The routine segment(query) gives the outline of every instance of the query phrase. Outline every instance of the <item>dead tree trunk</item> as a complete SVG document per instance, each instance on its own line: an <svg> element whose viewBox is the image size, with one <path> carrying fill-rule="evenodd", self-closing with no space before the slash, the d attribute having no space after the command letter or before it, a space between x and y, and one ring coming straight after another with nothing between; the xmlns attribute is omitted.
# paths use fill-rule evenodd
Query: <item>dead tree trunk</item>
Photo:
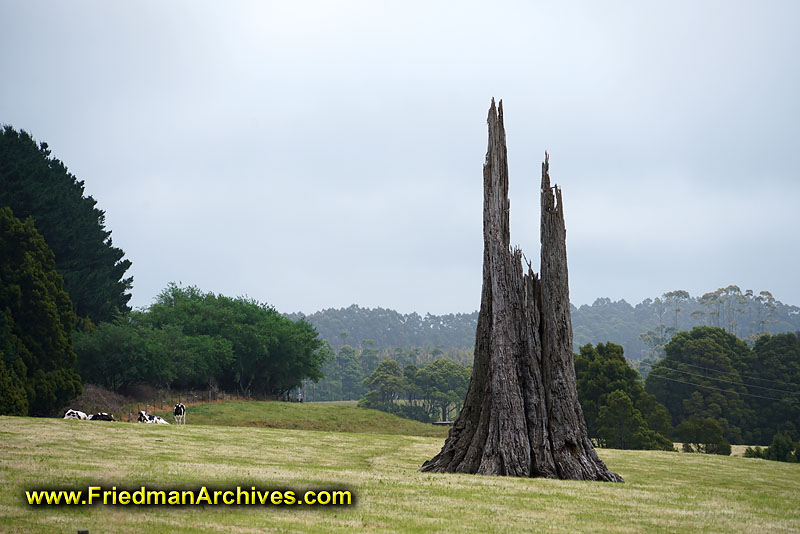
<svg viewBox="0 0 800 534"><path fill-rule="evenodd" d="M547 154L542 167L541 212L541 281L528 264L524 274L521 250L510 248L507 154L501 101L497 110L493 99L488 118L489 141L484 170L484 206L483 210L484 252L482 298L477 327L474 366L464 405L440 453L422 465L420 471L477 473L481 474L589 480L622 481L620 476L610 471L598 457L587 435L582 411L578 401L574 368L563 212L560 188L550 186Z"/></svg>

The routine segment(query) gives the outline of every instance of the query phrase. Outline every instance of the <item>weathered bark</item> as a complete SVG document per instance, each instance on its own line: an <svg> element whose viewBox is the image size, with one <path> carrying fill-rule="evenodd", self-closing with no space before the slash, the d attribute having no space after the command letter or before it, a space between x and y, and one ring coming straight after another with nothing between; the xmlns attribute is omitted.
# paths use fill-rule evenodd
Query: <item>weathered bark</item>
<svg viewBox="0 0 800 534"><path fill-rule="evenodd" d="M574 368L563 212L560 189L550 186L547 154L542 167L541 216L541 281L527 264L527 273L523 272L521 250L510 248L507 153L501 101L497 109L493 99L488 118L489 141L484 170L484 254L482 295L476 335L474 366L464 405L440 453L421 467L420 471L477 473L481 474L590 480L623 481L620 476L610 471L598 457L587 435L583 416L577 396Z"/></svg>

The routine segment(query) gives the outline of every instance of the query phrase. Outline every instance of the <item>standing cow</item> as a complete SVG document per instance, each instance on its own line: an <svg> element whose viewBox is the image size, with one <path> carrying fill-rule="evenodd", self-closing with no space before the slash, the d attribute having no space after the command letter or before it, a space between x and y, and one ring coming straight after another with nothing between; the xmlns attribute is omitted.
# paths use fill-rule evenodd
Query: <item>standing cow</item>
<svg viewBox="0 0 800 534"><path fill-rule="evenodd" d="M176 424L185 424L186 420L186 406L180 402L176 404L173 412Z"/></svg>

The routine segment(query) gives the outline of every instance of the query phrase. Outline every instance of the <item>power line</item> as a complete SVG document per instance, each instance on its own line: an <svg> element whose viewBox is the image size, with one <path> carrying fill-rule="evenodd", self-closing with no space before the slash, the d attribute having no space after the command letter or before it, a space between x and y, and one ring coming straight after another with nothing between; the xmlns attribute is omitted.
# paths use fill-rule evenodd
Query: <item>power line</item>
<svg viewBox="0 0 800 534"><path fill-rule="evenodd" d="M719 381L751 388L758 388L766 390L791 394L796 395L800 394L800 392L786 390L766 387L747 383L739 381L728 380L720 378L712 377L705 375L668 367L664 365L663 369L708 379ZM672 362L677 365L680 362Z"/></svg>
<svg viewBox="0 0 800 534"><path fill-rule="evenodd" d="M745 393L741 393L733 391L693 383L670 378L660 375L652 373L648 376L653 376L657 378L694 386L723 392L728 393L734 393L740 395L776 401L782 400L781 398L769 397Z"/></svg>
<svg viewBox="0 0 800 534"><path fill-rule="evenodd" d="M723 374L734 374L727 371L723 371L716 369L683 362L679 362L671 360L663 359L658 361L651 365L651 369L657 364L664 362L674 363L707 370ZM800 384L789 382L782 381L763 378L754 376L744 375L740 375L741 378L746 378L765 381L770 382L791 386L800 387Z"/></svg>

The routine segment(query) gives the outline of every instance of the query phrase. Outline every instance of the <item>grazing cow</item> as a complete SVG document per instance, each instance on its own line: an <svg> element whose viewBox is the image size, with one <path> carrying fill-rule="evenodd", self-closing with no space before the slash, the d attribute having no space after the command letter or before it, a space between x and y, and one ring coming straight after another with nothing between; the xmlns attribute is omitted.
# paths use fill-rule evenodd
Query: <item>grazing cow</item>
<svg viewBox="0 0 800 534"><path fill-rule="evenodd" d="M113 415L105 412L98 412L100 413L93 414L89 416L89 420L104 421L115 421Z"/></svg>
<svg viewBox="0 0 800 534"><path fill-rule="evenodd" d="M157 424L169 424L168 422L159 416L155 415L147 414L146 411L140 411L138 415L137 421L140 423Z"/></svg>
<svg viewBox="0 0 800 534"><path fill-rule="evenodd" d="M185 424L186 414L186 406L182 403L178 402L175 406L174 411L173 411L176 424Z"/></svg>
<svg viewBox="0 0 800 534"><path fill-rule="evenodd" d="M88 420L87 414L83 412L78 410L68 409L64 415L64 419Z"/></svg>

